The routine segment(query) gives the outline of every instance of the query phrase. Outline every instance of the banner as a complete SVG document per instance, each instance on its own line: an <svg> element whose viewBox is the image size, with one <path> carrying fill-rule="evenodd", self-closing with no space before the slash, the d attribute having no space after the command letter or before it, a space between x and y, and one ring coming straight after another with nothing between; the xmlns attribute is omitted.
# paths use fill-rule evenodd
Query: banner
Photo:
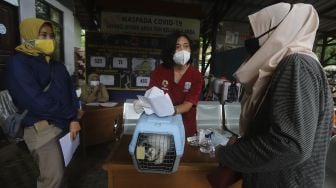
<svg viewBox="0 0 336 188"><path fill-rule="evenodd" d="M119 13L107 12L102 12L101 17L101 28L103 32L115 33L116 34L149 34L154 35L165 36L175 31L180 31L187 34L192 40L199 40L200 25L200 21L196 19L181 18L175 17L169 17L148 15L132 14Z"/></svg>

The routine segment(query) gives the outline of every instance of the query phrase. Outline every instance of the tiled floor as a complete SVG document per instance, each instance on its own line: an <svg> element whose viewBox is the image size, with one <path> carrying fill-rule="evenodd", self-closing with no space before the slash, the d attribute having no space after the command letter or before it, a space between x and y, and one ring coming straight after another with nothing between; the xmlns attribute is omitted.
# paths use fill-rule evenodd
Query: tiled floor
<svg viewBox="0 0 336 188"><path fill-rule="evenodd" d="M83 156L80 150L77 151L73 159L69 165L67 172L68 182L68 188L107 188L107 173L102 169L102 165L104 161L110 152L113 145L113 143L106 143L104 144L88 147L86 152L86 156Z"/></svg>

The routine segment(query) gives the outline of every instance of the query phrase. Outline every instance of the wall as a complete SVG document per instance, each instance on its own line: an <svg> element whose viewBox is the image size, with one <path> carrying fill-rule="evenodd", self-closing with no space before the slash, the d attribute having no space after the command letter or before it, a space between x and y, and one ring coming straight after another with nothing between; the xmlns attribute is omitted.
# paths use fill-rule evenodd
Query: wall
<svg viewBox="0 0 336 188"><path fill-rule="evenodd" d="M47 2L63 12L63 21L64 31L63 29L64 37L64 49L65 61L65 65L70 74L73 74L74 70L74 47L76 47L80 46L80 31L78 34L78 27L80 27L73 15L73 12L58 2L54 0L46 0L46 3ZM19 9L20 13L20 20L31 17L36 17L35 6L35 0L20 0L20 4Z"/></svg>
<svg viewBox="0 0 336 188"><path fill-rule="evenodd" d="M74 29L75 36L74 39L74 46L77 47L82 47L81 44L81 36L80 38L82 28L78 20L76 19L75 18Z"/></svg>

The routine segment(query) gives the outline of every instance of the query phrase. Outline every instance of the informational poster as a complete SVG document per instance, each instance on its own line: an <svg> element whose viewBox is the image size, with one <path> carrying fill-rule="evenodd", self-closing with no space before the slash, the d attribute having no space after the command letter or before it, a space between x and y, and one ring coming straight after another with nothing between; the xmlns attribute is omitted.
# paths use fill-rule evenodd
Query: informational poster
<svg viewBox="0 0 336 188"><path fill-rule="evenodd" d="M101 83L105 84L109 90L146 90L149 84L151 72L162 62L161 57L161 50L165 44L167 35L176 31L180 31L190 36L193 44L193 57L194 64L198 64L198 56L200 21L196 19L180 18L149 15L127 14L121 13L103 12L101 16L101 32L86 32L86 55L87 75L93 72L99 73Z"/></svg>
<svg viewBox="0 0 336 188"><path fill-rule="evenodd" d="M247 22L246 24L242 23L231 22L227 21L224 21L219 23L217 32L216 43L216 51L218 52L220 51L224 51L238 48L244 46L244 42L249 36L249 25Z"/></svg>
<svg viewBox="0 0 336 188"><path fill-rule="evenodd" d="M86 32L86 53L88 61L87 62L87 74L94 72L98 73L100 76L100 80L108 89L123 90L145 90L149 84L151 71L152 72L160 62L160 56L162 45L165 38L161 37L125 35L118 35L109 33L95 32Z"/></svg>

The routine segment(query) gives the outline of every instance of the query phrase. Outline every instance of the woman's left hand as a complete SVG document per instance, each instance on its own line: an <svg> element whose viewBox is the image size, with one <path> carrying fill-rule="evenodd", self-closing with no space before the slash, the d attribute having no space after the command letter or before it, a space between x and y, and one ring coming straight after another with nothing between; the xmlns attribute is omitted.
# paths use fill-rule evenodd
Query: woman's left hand
<svg viewBox="0 0 336 188"><path fill-rule="evenodd" d="M237 137L235 136L231 136L229 139L228 143L226 144L228 145L232 145L237 142Z"/></svg>
<svg viewBox="0 0 336 188"><path fill-rule="evenodd" d="M69 129L70 131L70 137L73 141L75 139L77 135L81 128L79 122L77 121L71 121Z"/></svg>

